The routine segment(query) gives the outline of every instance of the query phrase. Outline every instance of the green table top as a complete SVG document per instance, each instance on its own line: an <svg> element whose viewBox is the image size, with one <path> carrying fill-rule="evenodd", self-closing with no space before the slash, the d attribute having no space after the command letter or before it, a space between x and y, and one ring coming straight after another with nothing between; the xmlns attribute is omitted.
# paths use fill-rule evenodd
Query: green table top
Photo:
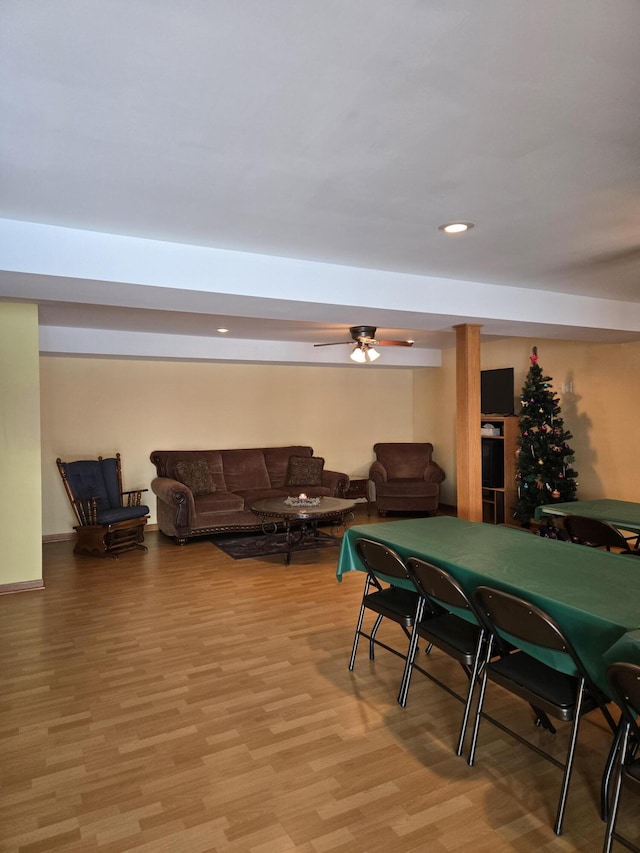
<svg viewBox="0 0 640 853"><path fill-rule="evenodd" d="M626 633L608 649L604 656L605 663L607 664L618 662L623 662L632 663L640 665L640 630L634 630Z"/></svg>
<svg viewBox="0 0 640 853"><path fill-rule="evenodd" d="M535 519L538 520L546 516L582 515L609 522L617 528L634 532L640 533L640 503L631 502L608 499L600 499L588 501L575 501L544 505L535 508Z"/></svg>
<svg viewBox="0 0 640 853"><path fill-rule="evenodd" d="M355 551L354 542L359 537L375 539L392 547L404 558L414 556L433 561L450 571L469 592L483 583L526 597L556 619L576 648L592 678L602 689L606 689L604 654L628 632L640 629L640 568L637 559L569 543L536 536L518 529L471 522L451 517L436 517L358 526L348 529L342 541L337 570L338 581L346 571L364 570Z"/></svg>

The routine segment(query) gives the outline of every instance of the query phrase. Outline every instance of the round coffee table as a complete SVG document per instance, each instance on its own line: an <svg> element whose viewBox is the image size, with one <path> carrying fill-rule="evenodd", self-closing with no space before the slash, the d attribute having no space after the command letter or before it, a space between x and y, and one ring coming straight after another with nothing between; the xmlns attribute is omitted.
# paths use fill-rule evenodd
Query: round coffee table
<svg viewBox="0 0 640 853"><path fill-rule="evenodd" d="M276 533L279 523L284 527L287 547L285 558L285 566L290 564L292 550L295 550L295 546L312 537L327 537L340 541L336 533L317 530L321 522L331 522L333 530L344 528L347 522L353 518L354 501L331 497L321 497L319 505L305 504L293 506L285 503L285 497L261 499L251 504L251 510L262 518L262 530L267 535Z"/></svg>

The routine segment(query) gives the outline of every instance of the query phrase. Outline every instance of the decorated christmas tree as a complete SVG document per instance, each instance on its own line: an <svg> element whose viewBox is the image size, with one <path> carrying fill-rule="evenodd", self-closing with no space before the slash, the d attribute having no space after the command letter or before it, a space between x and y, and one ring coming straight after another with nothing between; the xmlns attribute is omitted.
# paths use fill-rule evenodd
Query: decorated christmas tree
<svg viewBox="0 0 640 853"><path fill-rule="evenodd" d="M519 431L516 470L518 498L514 507L514 515L524 526L528 526L536 508L541 505L575 500L578 473L570 466L574 459L573 451L567 442L574 436L564 428L559 400L551 389L551 377L544 376L538 363L537 348L533 347L530 366L520 398L522 408L519 420Z"/></svg>

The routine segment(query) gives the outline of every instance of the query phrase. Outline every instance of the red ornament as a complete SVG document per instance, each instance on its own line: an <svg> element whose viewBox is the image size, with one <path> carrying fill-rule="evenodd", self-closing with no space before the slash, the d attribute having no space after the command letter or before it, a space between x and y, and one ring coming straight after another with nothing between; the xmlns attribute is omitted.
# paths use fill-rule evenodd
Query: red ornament
<svg viewBox="0 0 640 853"><path fill-rule="evenodd" d="M532 354L530 357L530 361L532 365L536 364L538 360L537 351L537 347L533 347L532 350Z"/></svg>
<svg viewBox="0 0 640 853"><path fill-rule="evenodd" d="M560 497L560 493L556 488L554 491L553 489L552 496L555 500L556 499Z"/></svg>

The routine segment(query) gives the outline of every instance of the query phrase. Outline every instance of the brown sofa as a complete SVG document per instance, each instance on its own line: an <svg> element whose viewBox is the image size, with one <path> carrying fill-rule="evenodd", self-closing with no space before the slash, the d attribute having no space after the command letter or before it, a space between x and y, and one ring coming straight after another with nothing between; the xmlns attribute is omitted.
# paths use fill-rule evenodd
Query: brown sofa
<svg viewBox="0 0 640 853"><path fill-rule="evenodd" d="M180 544L191 538L236 530L260 530L261 520L250 509L251 504L259 499L277 496L297 495L303 492L309 496L342 496L350 484L347 474L324 469L324 460L314 456L310 446L290 446L286 447L219 450L156 450L150 456L158 474L150 485L157 498L157 522L160 530Z"/></svg>
<svg viewBox="0 0 640 853"><path fill-rule="evenodd" d="M433 447L432 443L378 443L374 445L376 460L370 467L369 478L374 484L378 511L383 517L390 511L435 513L439 505L439 485L445 478L445 473L432 458Z"/></svg>

